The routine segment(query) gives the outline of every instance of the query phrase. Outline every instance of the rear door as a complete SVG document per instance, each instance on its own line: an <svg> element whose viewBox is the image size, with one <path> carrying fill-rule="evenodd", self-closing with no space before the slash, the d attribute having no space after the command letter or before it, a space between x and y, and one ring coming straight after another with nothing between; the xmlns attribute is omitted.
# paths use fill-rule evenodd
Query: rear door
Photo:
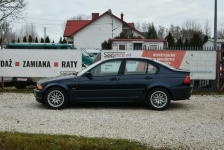
<svg viewBox="0 0 224 150"><path fill-rule="evenodd" d="M119 97L125 99L129 101L130 100L141 97L153 80L156 76L156 74L158 71L157 67L146 61L147 60L129 59L131 60L126 60L125 65L124 71L123 75L120 76L119 85Z"/></svg>

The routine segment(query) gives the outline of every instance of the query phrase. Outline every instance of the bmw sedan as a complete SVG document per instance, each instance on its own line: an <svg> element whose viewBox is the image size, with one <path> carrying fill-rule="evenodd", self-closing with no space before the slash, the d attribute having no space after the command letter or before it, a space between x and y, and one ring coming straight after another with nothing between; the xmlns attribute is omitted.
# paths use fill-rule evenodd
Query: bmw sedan
<svg viewBox="0 0 224 150"><path fill-rule="evenodd" d="M191 95L192 89L190 82L190 72L188 71L176 69L170 66L155 60L147 58L133 58L117 58L100 61L90 66L84 70L74 75L50 78L43 79L37 82L37 86L34 90L34 96L38 102L46 104L49 108L56 109L61 109L70 103L83 102L138 102L147 103L150 108L156 110L165 110L169 105L171 100L182 100L189 99Z"/></svg>

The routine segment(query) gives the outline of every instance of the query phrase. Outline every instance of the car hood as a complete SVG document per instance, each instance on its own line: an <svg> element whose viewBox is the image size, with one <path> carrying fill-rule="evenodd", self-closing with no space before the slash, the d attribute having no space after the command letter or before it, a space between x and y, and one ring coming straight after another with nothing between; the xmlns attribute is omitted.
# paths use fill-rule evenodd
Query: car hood
<svg viewBox="0 0 224 150"><path fill-rule="evenodd" d="M73 75L67 75L65 76L61 75L59 76L46 78L42 79L37 82L37 84L39 84L47 82L51 82L63 80L68 80L77 78L77 76Z"/></svg>

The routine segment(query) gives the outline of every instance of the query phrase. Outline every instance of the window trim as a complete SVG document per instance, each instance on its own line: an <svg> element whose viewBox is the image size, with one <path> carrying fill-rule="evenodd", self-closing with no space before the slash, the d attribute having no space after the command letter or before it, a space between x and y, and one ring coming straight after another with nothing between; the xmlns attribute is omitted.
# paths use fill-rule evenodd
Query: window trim
<svg viewBox="0 0 224 150"><path fill-rule="evenodd" d="M126 75L125 73L126 63L128 61L137 61L146 62L144 63L149 64L148 63L148 61L136 59L126 59L125 61L125 65L123 69L123 74L121 74L125 76L134 75L147 75L147 73L148 65L147 65L145 73L146 74L130 74Z"/></svg>
<svg viewBox="0 0 224 150"><path fill-rule="evenodd" d="M123 62L122 71L121 69L121 74L119 74L125 76L138 75L155 75L159 73L160 69L158 66L151 61L142 59L124 59ZM147 63L146 74L133 74L125 75L124 72L125 74L126 61L142 61ZM150 64L156 67L157 68L157 72L156 70L155 74L147 74L148 72L148 64Z"/></svg>
<svg viewBox="0 0 224 150"><path fill-rule="evenodd" d="M127 50L127 45L125 44L118 44L118 49L121 50L121 51L123 50L120 49L120 45L124 45L125 47L125 49L124 48L123 52L124 50Z"/></svg>
<svg viewBox="0 0 224 150"><path fill-rule="evenodd" d="M119 59L115 60L107 60L102 63L101 63L96 66L95 66L89 70L87 72L90 72L94 69L100 65L101 65L110 61L121 61L120 68L119 66L118 74L116 75L110 75L113 76L117 76L121 75L121 70L122 72L121 68L122 69L123 60L122 59ZM92 76L95 77L110 77L108 76ZM85 73L80 77L86 77L86 72Z"/></svg>

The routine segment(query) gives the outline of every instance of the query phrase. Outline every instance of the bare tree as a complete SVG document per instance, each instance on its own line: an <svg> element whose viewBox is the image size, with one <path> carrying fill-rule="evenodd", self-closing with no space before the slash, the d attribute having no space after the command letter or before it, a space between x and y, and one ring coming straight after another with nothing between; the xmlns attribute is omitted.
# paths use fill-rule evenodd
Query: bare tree
<svg viewBox="0 0 224 150"><path fill-rule="evenodd" d="M25 0L0 0L0 22L1 22L7 18L11 17L13 19L21 18L22 17L22 13L26 7L27 3L26 4Z"/></svg>
<svg viewBox="0 0 224 150"><path fill-rule="evenodd" d="M189 39L193 37L194 33L199 33L199 35L202 35L202 30L200 22L199 24L197 20L192 19L188 19L182 23L182 31L181 29L182 38L184 39L188 38Z"/></svg>
<svg viewBox="0 0 224 150"><path fill-rule="evenodd" d="M11 26L8 22L4 21L0 24L0 37L2 38L3 44L8 44L10 43L17 38L17 34L16 33L12 31L12 27Z"/></svg>
<svg viewBox="0 0 224 150"><path fill-rule="evenodd" d="M220 39L224 39L224 28L221 27L217 32L218 34L218 38Z"/></svg>
<svg viewBox="0 0 224 150"><path fill-rule="evenodd" d="M136 22L135 24L134 22L135 28L136 29L138 30L141 31L141 27L140 22Z"/></svg>
<svg viewBox="0 0 224 150"><path fill-rule="evenodd" d="M28 23L24 25L20 28L19 33L19 38L22 39L25 35L28 39L29 35L31 35L34 40L37 36L37 39L39 37L37 32L36 29L35 25L31 23Z"/></svg>
<svg viewBox="0 0 224 150"><path fill-rule="evenodd" d="M176 26L172 24L171 25L169 29L169 33L171 33L173 35L175 42L181 37L182 37L181 33L181 29L179 25L176 25Z"/></svg>
<svg viewBox="0 0 224 150"><path fill-rule="evenodd" d="M79 14L75 16L69 18L68 20L91 20L91 15ZM67 20L65 20L62 24L62 28L64 31L67 23Z"/></svg>
<svg viewBox="0 0 224 150"><path fill-rule="evenodd" d="M157 34L159 39L165 39L166 34L166 30L165 27L164 27L160 25L159 25Z"/></svg>
<svg viewBox="0 0 224 150"><path fill-rule="evenodd" d="M210 24L208 20L205 20L204 29L204 34L208 36L210 39L211 35L211 28Z"/></svg>
<svg viewBox="0 0 224 150"><path fill-rule="evenodd" d="M150 23L144 22L143 22L141 27L142 31L141 29L142 32L147 32L150 25Z"/></svg>

